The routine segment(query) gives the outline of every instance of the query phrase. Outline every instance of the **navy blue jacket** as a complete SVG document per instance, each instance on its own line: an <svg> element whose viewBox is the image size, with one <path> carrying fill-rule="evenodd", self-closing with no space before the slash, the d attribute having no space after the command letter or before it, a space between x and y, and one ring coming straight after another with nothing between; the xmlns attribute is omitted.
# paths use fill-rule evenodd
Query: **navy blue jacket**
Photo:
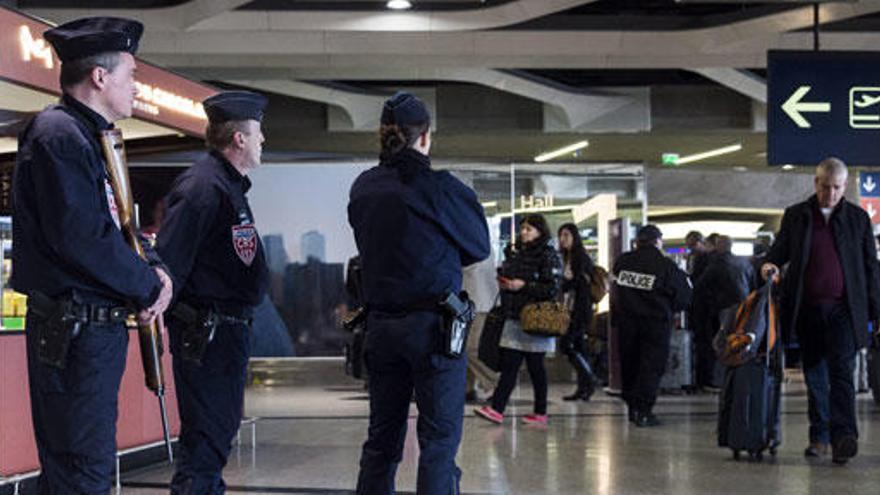
<svg viewBox="0 0 880 495"><path fill-rule="evenodd" d="M246 196L251 184L249 179L238 172L221 153L210 151L177 178L166 198L167 211L157 236L157 250L173 276L176 298L198 305L212 304L237 310L256 306L264 296L268 282L268 272L264 252Z"/></svg>
<svg viewBox="0 0 880 495"><path fill-rule="evenodd" d="M148 307L156 300L161 289L161 282L148 262L141 260L126 242L110 211L110 189L98 132L113 127L103 117L69 96L64 96L60 104L48 107L34 118L20 136L13 185L13 261L12 287L25 295L37 290L52 297L76 294L83 303L131 304L138 309ZM154 256L152 265L159 262Z"/></svg>
<svg viewBox="0 0 880 495"><path fill-rule="evenodd" d="M348 214L361 258L364 301L370 307L400 307L442 296L446 292L457 292L461 289L462 267L486 259L490 253L488 230L483 210L474 192L446 171L432 171L428 157L409 148L360 175L351 187Z"/></svg>

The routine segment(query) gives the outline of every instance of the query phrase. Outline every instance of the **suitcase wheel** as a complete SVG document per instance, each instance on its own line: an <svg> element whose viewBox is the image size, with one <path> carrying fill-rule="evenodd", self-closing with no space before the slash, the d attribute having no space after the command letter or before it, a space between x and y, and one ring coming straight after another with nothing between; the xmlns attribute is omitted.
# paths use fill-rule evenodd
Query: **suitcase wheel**
<svg viewBox="0 0 880 495"><path fill-rule="evenodd" d="M749 462L762 462L763 460L763 453L760 451L751 451L748 453L749 457Z"/></svg>
<svg viewBox="0 0 880 495"><path fill-rule="evenodd" d="M741 457L741 452L738 450L732 450L733 458L734 460L739 461Z"/></svg>
<svg viewBox="0 0 880 495"><path fill-rule="evenodd" d="M771 447L768 452L770 456L775 457L776 457L777 453L777 448L775 447Z"/></svg>

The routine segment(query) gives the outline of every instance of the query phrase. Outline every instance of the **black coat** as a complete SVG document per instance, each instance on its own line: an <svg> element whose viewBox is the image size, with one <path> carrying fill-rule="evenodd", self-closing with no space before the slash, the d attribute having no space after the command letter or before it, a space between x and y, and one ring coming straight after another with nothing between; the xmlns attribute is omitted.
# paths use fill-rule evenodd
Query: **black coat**
<svg viewBox="0 0 880 495"><path fill-rule="evenodd" d="M835 244L845 280L846 298L859 347L867 346L867 326L869 318L875 321L880 315L880 293L878 289L878 266L872 228L868 215L860 208L843 199L830 216ZM782 321L784 335L790 336L792 330L799 331L798 319L803 297L804 273L810 257L813 215L818 206L817 197L813 196L806 201L792 206L785 210L780 231L765 260L780 266L790 263L782 288Z"/></svg>
<svg viewBox="0 0 880 495"><path fill-rule="evenodd" d="M157 238L157 250L170 269L174 280L175 296L194 305L214 303L222 310L233 311L252 308L261 302L268 286L268 271L264 251L246 195L251 185L250 180L239 173L223 155L215 151L209 151L178 177L166 198L167 212Z"/></svg>
<svg viewBox="0 0 880 495"><path fill-rule="evenodd" d="M612 272L615 278L611 293L612 318L616 319L633 315L643 317L654 318L659 322L671 322L674 312L686 309L691 302L692 288L687 274L676 265L674 261L664 256L660 249L647 246L623 254L616 259Z"/></svg>
<svg viewBox="0 0 880 495"><path fill-rule="evenodd" d="M506 252L506 259L502 265L500 274L509 279L521 279L525 281L525 286L518 291L501 290L501 298L506 317L515 320L519 320L521 309L529 303L554 300L559 292L561 273L561 261L555 249L549 245L549 240L538 241L525 244L515 251L508 248Z"/></svg>
<svg viewBox="0 0 880 495"><path fill-rule="evenodd" d="M711 314L716 314L721 310L740 303L748 296L752 279L751 266L744 260L729 253L713 255L699 278L695 280L693 295L693 304L695 308L702 306Z"/></svg>
<svg viewBox="0 0 880 495"><path fill-rule="evenodd" d="M583 333L592 321L592 302L590 290L591 286L590 280L593 275L594 264L589 255L585 253L583 256L583 268L582 266L579 273L573 273L573 278L570 280L563 278L561 289L563 293L573 293L574 301L569 328L569 333Z"/></svg>
<svg viewBox="0 0 880 495"><path fill-rule="evenodd" d="M127 243L117 223L111 203L112 195L98 133L113 126L91 108L65 94L59 104L48 107L31 121L20 137L12 190L13 200L13 259L12 286L16 291L27 294L38 291L53 297L74 294L84 303L105 304L129 304L137 308L147 308L158 298L162 285L152 266L161 264L152 249L144 243L150 262L142 261Z"/></svg>

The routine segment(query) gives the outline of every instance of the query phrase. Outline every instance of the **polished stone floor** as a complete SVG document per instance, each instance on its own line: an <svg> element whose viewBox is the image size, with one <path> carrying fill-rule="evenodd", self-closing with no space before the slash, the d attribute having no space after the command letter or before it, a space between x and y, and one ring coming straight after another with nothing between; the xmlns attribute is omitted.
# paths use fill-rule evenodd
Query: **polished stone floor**
<svg viewBox="0 0 880 495"><path fill-rule="evenodd" d="M833 495L880 493L880 410L867 395L859 395L860 440L860 455L844 467L833 466L828 459L810 463L801 456L806 442L806 400L801 382L795 376L786 387L783 418L784 440L777 458L758 464L732 461L730 452L715 447L715 414L717 395L663 396L657 410L664 424L654 429L638 429L627 423L622 406L616 399L600 394L589 403L569 404L559 399L570 387L551 386L550 424L546 429L524 426L510 420L502 427L475 418L469 406L464 422L464 437L457 461L463 470L462 491L467 494L757 494L810 494ZM365 393L356 387L292 388L255 388L248 391L246 413L259 418L253 426L245 426L224 475L232 493L349 494L356 481L360 445L364 439L368 413ZM170 468L156 467L125 474L123 494L167 493ZM398 473L398 490L413 492L418 451L412 417L404 457ZM531 388L519 389L508 417L530 413Z"/></svg>

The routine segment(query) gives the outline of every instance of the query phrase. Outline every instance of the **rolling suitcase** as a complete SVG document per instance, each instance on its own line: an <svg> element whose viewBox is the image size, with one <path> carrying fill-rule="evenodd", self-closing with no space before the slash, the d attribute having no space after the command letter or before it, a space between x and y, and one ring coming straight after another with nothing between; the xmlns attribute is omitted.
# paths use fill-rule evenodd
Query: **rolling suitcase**
<svg viewBox="0 0 880 495"><path fill-rule="evenodd" d="M666 370L660 382L660 390L667 393L682 393L692 389L694 384L693 377L694 364L693 359L693 337L692 332L682 329L676 329L671 332L670 349Z"/></svg>
<svg viewBox="0 0 880 495"><path fill-rule="evenodd" d="M748 452L749 460L761 461L765 451L774 457L782 439L780 426L781 408L782 356L776 341L776 312L771 295L772 286L768 284L750 295L740 308L733 325L727 328L727 338L721 340L727 343L723 349L719 349L719 359L726 362L728 366L719 401L718 428L718 446L730 448L735 459L739 459L743 451ZM754 336L754 347L738 345L744 336L750 334Z"/></svg>

